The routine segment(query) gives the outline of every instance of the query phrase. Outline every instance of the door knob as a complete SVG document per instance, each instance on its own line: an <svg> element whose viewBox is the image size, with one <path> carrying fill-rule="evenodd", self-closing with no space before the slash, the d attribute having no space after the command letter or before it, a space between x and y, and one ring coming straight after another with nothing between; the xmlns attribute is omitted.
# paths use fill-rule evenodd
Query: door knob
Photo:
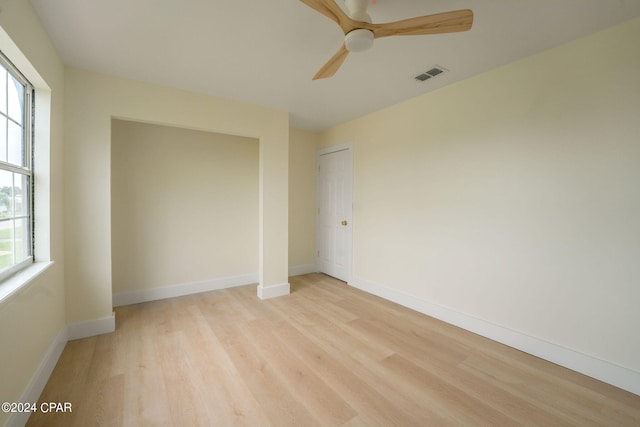
<svg viewBox="0 0 640 427"><path fill-rule="evenodd" d="M345 226L349 223L345 220L343 220L341 223L341 225Z"/></svg>

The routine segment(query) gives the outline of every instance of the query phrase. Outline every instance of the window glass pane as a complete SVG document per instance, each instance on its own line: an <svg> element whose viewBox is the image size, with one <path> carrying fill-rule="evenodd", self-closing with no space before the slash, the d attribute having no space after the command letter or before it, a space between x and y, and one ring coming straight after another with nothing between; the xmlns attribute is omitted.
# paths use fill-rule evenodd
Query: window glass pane
<svg viewBox="0 0 640 427"><path fill-rule="evenodd" d="M30 223L28 218L21 218L16 220L15 221L15 229L14 234L15 238L14 249L14 257L15 263L19 263L31 256L31 240Z"/></svg>
<svg viewBox="0 0 640 427"><path fill-rule="evenodd" d="M0 113L7 114L7 72L5 68L0 65Z"/></svg>
<svg viewBox="0 0 640 427"><path fill-rule="evenodd" d="M31 106L27 91L33 90L30 85L18 75L13 73L7 65L6 60L0 53L0 278L4 279L9 274L16 270L11 268L32 259L33 235L32 186L33 182L32 171L28 170L31 157L30 146L31 129L25 127Z"/></svg>
<svg viewBox="0 0 640 427"><path fill-rule="evenodd" d="M14 181L13 198L14 196L13 206L16 217L23 216L28 216L30 211L29 205L29 201L30 196L29 191L29 176L20 174L14 174Z"/></svg>
<svg viewBox="0 0 640 427"><path fill-rule="evenodd" d="M4 116L0 115L0 161L7 161L7 120Z"/></svg>
<svg viewBox="0 0 640 427"><path fill-rule="evenodd" d="M24 151L23 130L20 126L16 124L11 121L8 121L8 158L7 160L9 163L21 166L25 166L24 161Z"/></svg>
<svg viewBox="0 0 640 427"><path fill-rule="evenodd" d="M14 264L14 223L13 219L8 221L0 221L0 269L10 266Z"/></svg>
<svg viewBox="0 0 640 427"><path fill-rule="evenodd" d="M23 116L24 98L25 89L23 85L12 76L9 76L8 83L8 114L10 118L14 120L18 123L22 124L24 115Z"/></svg>
<svg viewBox="0 0 640 427"><path fill-rule="evenodd" d="M0 220L3 219L12 217L12 200L13 196L12 192L13 182L13 173L9 171L4 170L0 170Z"/></svg>

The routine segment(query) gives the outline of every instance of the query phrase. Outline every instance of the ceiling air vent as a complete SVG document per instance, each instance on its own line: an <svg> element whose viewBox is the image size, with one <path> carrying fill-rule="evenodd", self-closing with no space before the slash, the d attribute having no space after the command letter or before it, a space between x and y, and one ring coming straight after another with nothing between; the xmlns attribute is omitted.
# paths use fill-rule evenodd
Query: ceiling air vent
<svg viewBox="0 0 640 427"><path fill-rule="evenodd" d="M430 79L435 77L443 73L447 70L442 67L438 66L435 66L430 69L419 75L415 76L415 80L417 80L423 82Z"/></svg>

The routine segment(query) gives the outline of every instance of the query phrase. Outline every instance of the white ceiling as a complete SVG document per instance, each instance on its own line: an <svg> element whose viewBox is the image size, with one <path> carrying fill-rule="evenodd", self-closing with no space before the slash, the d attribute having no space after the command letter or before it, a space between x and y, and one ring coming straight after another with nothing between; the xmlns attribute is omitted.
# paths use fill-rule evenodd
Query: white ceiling
<svg viewBox="0 0 640 427"><path fill-rule="evenodd" d="M312 81L312 76L336 51L342 42L342 33L337 24L296 0L31 0L65 64L96 72L135 79L290 111L291 126L318 131L394 104L614 25L640 15L640 0L379 0L368 8L374 24L417 16L468 8L475 12L474 27L468 32L452 34L379 38L370 51L350 55L334 78ZM437 64L450 71L434 80L419 83L412 78ZM345 0L336 0L343 7Z"/></svg>

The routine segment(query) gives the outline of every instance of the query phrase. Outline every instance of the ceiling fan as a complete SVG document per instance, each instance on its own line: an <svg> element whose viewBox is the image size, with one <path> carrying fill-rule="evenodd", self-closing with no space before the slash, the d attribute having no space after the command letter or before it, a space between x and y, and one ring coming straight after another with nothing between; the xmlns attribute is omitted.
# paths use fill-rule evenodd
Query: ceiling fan
<svg viewBox="0 0 640 427"><path fill-rule="evenodd" d="M334 0L299 0L303 3L326 16L338 24L345 34L344 42L337 52L314 76L313 80L328 78L335 74L350 52L359 52L369 49L373 44L374 39L383 37L401 35L417 35L436 34L467 31L472 27L473 19L473 11L466 9L418 17L392 22L380 24L373 24L367 12L367 7L370 0L345 0L345 4L349 12L349 16L338 6Z"/></svg>

